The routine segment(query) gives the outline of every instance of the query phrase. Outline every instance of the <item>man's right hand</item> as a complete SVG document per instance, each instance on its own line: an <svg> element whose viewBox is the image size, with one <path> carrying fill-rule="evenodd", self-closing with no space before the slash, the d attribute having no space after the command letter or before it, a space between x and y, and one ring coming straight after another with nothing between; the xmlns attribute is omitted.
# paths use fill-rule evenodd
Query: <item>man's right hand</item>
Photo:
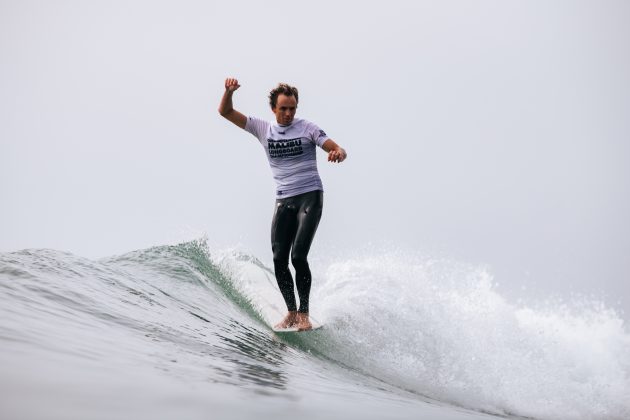
<svg viewBox="0 0 630 420"><path fill-rule="evenodd" d="M225 81L225 87L226 91L231 92L233 92L237 90L240 86L237 79L231 78L227 78Z"/></svg>
<svg viewBox="0 0 630 420"><path fill-rule="evenodd" d="M225 91L221 100L218 111L225 118L239 127L243 129L245 128L247 121L247 117L234 109L232 102L232 95L240 86L237 79L231 78L227 78L225 81Z"/></svg>

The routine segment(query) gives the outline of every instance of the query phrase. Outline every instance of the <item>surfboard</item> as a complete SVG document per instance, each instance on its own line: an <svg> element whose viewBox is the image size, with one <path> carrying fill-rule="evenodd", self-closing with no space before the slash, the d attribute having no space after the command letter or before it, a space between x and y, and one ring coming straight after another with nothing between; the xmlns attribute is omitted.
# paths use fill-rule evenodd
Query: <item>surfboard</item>
<svg viewBox="0 0 630 420"><path fill-rule="evenodd" d="M307 330L300 331L297 327L288 328L284 329L280 329L272 328L274 332L281 333L301 333L310 332L316 330L317 330L323 327L323 325L312 322L313 327L311 329Z"/></svg>

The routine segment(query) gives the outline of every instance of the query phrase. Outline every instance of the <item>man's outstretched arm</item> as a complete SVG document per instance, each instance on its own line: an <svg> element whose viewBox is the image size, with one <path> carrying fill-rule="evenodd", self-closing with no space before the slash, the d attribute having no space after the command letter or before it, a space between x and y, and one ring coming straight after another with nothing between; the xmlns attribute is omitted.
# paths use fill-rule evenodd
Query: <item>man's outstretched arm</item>
<svg viewBox="0 0 630 420"><path fill-rule="evenodd" d="M327 139L322 145L322 149L328 153L328 161L333 162L337 162L339 163L344 161L347 157L346 151L337 144L331 139Z"/></svg>
<svg viewBox="0 0 630 420"><path fill-rule="evenodd" d="M240 86L237 79L229 78L225 80L225 90L218 109L220 115L227 119L239 127L244 129L247 121L247 117L233 108L232 99L233 94Z"/></svg>

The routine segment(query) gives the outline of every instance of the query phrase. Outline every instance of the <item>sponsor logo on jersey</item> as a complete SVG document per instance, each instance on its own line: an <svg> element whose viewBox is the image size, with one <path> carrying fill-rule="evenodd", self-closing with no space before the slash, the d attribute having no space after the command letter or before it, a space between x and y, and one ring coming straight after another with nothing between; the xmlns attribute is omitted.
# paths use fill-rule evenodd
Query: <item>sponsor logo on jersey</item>
<svg viewBox="0 0 630 420"><path fill-rule="evenodd" d="M277 140L271 139L267 139L268 143L268 151L270 158L281 158L297 156L303 154L304 152L302 144L302 138L294 138L296 139Z"/></svg>

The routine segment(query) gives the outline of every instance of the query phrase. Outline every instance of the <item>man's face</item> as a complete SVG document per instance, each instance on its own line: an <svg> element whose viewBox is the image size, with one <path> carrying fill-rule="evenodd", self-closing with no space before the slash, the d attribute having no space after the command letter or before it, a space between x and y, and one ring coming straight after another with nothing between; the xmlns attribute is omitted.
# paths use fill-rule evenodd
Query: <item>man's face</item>
<svg viewBox="0 0 630 420"><path fill-rule="evenodd" d="M276 106L272 110L276 116L276 120L279 124L283 125L287 125L291 124L295 116L297 108L297 102L294 96L287 96L283 94L280 94L277 99Z"/></svg>

